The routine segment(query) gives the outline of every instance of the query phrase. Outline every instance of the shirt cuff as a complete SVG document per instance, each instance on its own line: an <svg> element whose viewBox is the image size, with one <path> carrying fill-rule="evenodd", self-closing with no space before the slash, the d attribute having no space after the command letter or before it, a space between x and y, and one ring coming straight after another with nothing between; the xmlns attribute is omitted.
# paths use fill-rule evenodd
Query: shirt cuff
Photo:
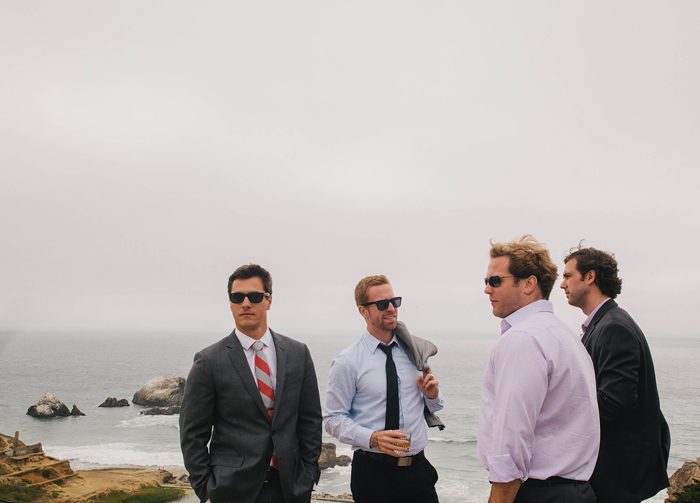
<svg viewBox="0 0 700 503"><path fill-rule="evenodd" d="M441 390L439 390L438 396L433 399L424 396L425 403L432 414L443 409L444 407L444 398Z"/></svg>
<svg viewBox="0 0 700 503"><path fill-rule="evenodd" d="M363 427L359 427L357 433L356 441L359 447L363 449L371 449L370 440L371 440L371 436L374 431L368 428Z"/></svg>
<svg viewBox="0 0 700 503"><path fill-rule="evenodd" d="M499 483L506 483L518 479L525 481L527 478L524 472L517 467L512 457L508 454L503 455L496 455L488 456L489 472L489 481Z"/></svg>

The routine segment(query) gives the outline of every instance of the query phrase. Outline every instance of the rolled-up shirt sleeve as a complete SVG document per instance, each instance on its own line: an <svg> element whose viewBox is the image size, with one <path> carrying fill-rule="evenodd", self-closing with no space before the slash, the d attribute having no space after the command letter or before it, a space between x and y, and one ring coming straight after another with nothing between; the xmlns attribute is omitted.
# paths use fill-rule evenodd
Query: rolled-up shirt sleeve
<svg viewBox="0 0 700 503"><path fill-rule="evenodd" d="M323 422L325 430L340 441L364 449L370 449L370 440L373 430L362 426L351 418L350 413L356 392L356 370L345 363L336 359L331 364L325 402Z"/></svg>
<svg viewBox="0 0 700 503"><path fill-rule="evenodd" d="M489 423L488 428L480 428L480 457L488 468L490 481L504 483L519 479L525 481L528 477L535 436L535 427L543 403L547 394L550 365L544 349L537 341L527 333L511 331L501 340L492 353L485 379L485 387L490 405L486 413L482 412L481 420ZM482 430L488 430L488 438L482 438Z"/></svg>

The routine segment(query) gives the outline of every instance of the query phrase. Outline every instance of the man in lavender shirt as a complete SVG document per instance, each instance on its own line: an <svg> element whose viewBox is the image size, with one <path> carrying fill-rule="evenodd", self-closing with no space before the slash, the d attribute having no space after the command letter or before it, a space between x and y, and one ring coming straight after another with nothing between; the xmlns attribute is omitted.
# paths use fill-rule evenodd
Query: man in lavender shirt
<svg viewBox="0 0 700 503"><path fill-rule="evenodd" d="M600 433L594 370L591 360L577 335L555 316L548 298L557 278L557 270L546 247L527 234L514 242L492 244L484 292L489 296L494 316L501 318L501 335L491 353L484 377L477 446L479 457L489 473L491 488L489 503L595 503L596 499L588 480L593 472L598 452Z"/></svg>
<svg viewBox="0 0 700 503"><path fill-rule="evenodd" d="M599 503L637 503L654 495L660 490L669 486L667 472L670 444L669 427L661 411L652 356L644 334L628 313L617 305L614 299L621 291L622 280L618 276L618 264L612 254L592 248L579 247L572 250L565 260L565 267L561 284L570 305L580 308L587 317L582 326L582 341L592 358L596 374L601 430L601 444L597 463L590 481Z"/></svg>

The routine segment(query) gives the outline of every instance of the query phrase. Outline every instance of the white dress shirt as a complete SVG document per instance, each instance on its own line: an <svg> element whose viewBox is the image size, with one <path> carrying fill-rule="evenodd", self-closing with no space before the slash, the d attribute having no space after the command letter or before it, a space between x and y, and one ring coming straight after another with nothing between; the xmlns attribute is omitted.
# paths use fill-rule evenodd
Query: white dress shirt
<svg viewBox="0 0 700 503"><path fill-rule="evenodd" d="M276 372L277 368L276 361L276 355L274 341L268 328L260 340L264 344L263 351L270 370L270 376L272 383L273 392L276 392ZM240 342L243 349L252 374L254 378L256 377L255 366L255 351L251 346L257 341L235 328L235 333Z"/></svg>

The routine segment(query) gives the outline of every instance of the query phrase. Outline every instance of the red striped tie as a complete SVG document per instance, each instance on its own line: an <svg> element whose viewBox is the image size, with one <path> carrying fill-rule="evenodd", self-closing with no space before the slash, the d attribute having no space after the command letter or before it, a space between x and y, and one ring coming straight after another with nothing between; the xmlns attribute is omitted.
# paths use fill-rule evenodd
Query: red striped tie
<svg viewBox="0 0 700 503"><path fill-rule="evenodd" d="M271 379L269 366L263 352L264 344L258 340L252 346L255 352L255 368L257 381L262 400L267 410L268 416L272 421L274 408L274 393ZM277 459L273 453L271 461L273 467L278 468Z"/></svg>

